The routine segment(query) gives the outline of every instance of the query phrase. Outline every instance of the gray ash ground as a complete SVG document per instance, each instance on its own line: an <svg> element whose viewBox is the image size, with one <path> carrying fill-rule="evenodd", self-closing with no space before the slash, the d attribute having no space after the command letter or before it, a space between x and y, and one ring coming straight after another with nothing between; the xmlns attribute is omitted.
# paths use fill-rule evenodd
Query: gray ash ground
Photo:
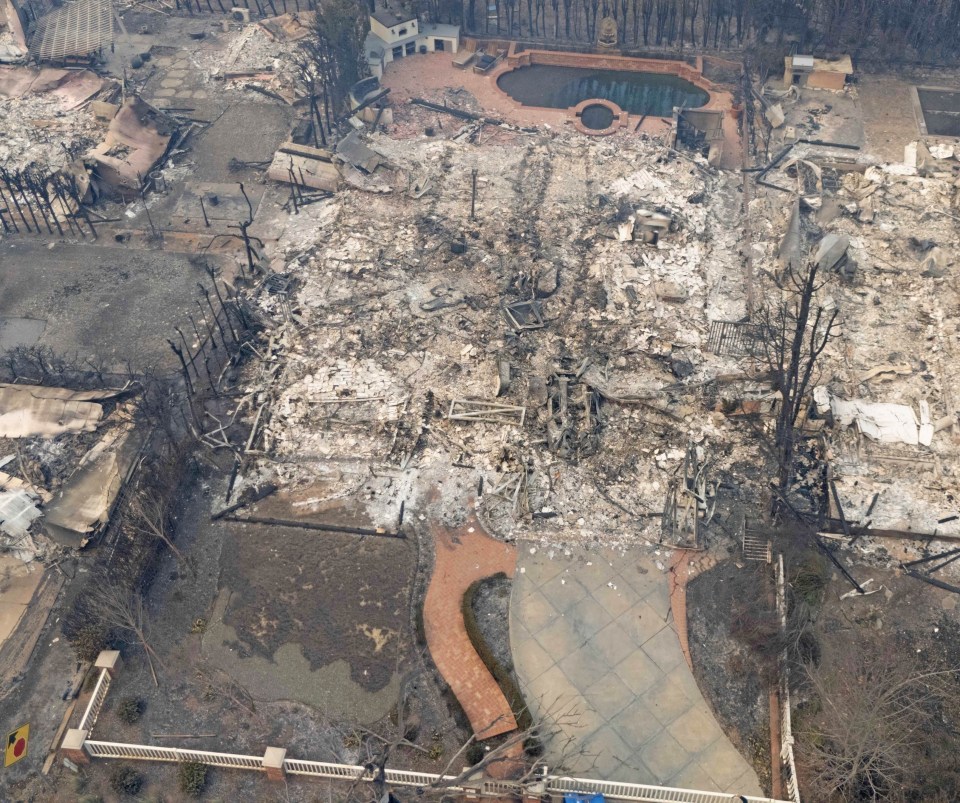
<svg viewBox="0 0 960 803"><path fill-rule="evenodd" d="M696 679L700 689L729 738L756 770L763 785L768 785L770 776L769 753L769 683L757 661L747 646L734 639L731 634L732 610L744 593L745 585L762 582L760 575L751 564L739 570L733 560L726 560L692 580L686 589L689 645Z"/></svg>
<svg viewBox="0 0 960 803"><path fill-rule="evenodd" d="M509 605L512 581L501 574L482 581L472 601L472 607L480 632L489 648L501 666L513 673L513 666L509 638Z"/></svg>

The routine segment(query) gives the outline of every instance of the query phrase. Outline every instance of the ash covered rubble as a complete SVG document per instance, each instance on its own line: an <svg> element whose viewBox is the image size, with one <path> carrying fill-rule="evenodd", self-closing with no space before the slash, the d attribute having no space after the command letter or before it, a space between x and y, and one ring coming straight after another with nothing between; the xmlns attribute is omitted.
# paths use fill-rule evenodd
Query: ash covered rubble
<svg viewBox="0 0 960 803"><path fill-rule="evenodd" d="M797 204L783 202L789 196L770 187L760 188L747 208L754 237L751 256L765 293L778 294L776 280L790 260L818 260L826 280L817 293L817 305L839 311L835 336L823 354L803 429L806 443L797 491L814 500L824 535L889 565L947 546L936 541L960 538L960 505L957 470L960 447L958 428L958 342L956 272L958 267L957 226L960 219L960 165L953 147L933 140L907 145L903 163L879 163L867 153L796 143L783 163L766 175L766 180L796 196ZM960 588L960 576L952 565L943 572Z"/></svg>
<svg viewBox="0 0 960 803"><path fill-rule="evenodd" d="M278 324L273 336L282 366L269 387L269 415L264 416L262 458L254 473L285 488L316 486L315 505L355 494L363 501L366 515L379 526L395 526L401 504L445 521L460 521L474 499L484 521L497 535L555 543L660 541L662 512L691 446L717 479L756 459L738 424L723 414L717 381L742 376L734 362L706 350L710 320L744 315L737 226L739 203L732 177L678 156L657 142L637 140L609 143L553 133L518 138L509 145L373 138L372 146L397 167L393 187L407 186L407 177L430 176L428 192L377 194L347 189L284 220L272 264L293 283L287 314L270 294L262 294L262 309ZM472 171L478 172L475 219L471 218ZM745 493L752 480L736 479L727 485Z"/></svg>

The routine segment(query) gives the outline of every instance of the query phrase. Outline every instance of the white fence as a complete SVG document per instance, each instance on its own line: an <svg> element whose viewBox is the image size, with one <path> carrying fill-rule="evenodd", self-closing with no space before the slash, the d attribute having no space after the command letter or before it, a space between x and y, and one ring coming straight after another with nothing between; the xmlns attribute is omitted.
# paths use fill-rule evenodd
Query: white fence
<svg viewBox="0 0 960 803"><path fill-rule="evenodd" d="M91 733L102 708L108 692L111 680L110 674L107 669L102 669L90 700L79 725L79 728Z"/></svg>
<svg viewBox="0 0 960 803"><path fill-rule="evenodd" d="M471 797L505 798L510 797L536 797L548 794L602 795L611 800L629 803L792 803L785 801L727 793L702 791L561 776L546 776L524 785L518 782L477 777L456 785L457 776L443 775L403 770L384 769L384 780L387 785L422 789L434 788ZM110 686L110 673L103 669L78 729L67 732L78 736L77 742L71 742L70 749L97 759L142 760L164 762L196 762L215 767L266 772L265 756L231 754L182 748L109 742L86 738L97 719ZM283 757L283 772L290 775L368 782L375 780L375 773L366 767ZM799 798L794 796L793 803L799 803ZM66 742L63 746L66 755L68 751Z"/></svg>
<svg viewBox="0 0 960 803"><path fill-rule="evenodd" d="M94 758L144 760L175 762L196 762L218 767L263 770L263 756L239 755L161 746L153 746L86 740L83 747Z"/></svg>
<svg viewBox="0 0 960 803"><path fill-rule="evenodd" d="M548 776L542 780L544 793L556 794L602 795L611 800L633 803L789 803L772 799L728 793L703 791L560 776ZM265 759L261 756L228 754L171 747L139 745L88 740L83 744L89 755L96 758L176 762L193 761L217 767L263 771ZM375 773L363 766L285 758L282 766L287 774L353 781L373 781ZM440 787L449 792L467 792L468 786L452 784L456 777L401 770L385 769L385 781L388 785L420 788ZM526 785L507 781L482 781L476 791L480 796L503 797L532 793L541 782Z"/></svg>
<svg viewBox="0 0 960 803"><path fill-rule="evenodd" d="M787 789L792 803L801 803L798 784L793 744L790 695L789 690L789 671L786 648L780 656L780 665L779 669L780 681L779 692L781 729L781 744L780 757L784 772ZM776 577L776 604L782 627L785 631L787 624L787 609L783 557L781 553L777 556Z"/></svg>
<svg viewBox="0 0 960 803"><path fill-rule="evenodd" d="M284 762L284 771L289 774L336 779L373 781L375 773L359 765L345 765L333 763L286 758ZM389 785L417 787L423 788L453 781L456 776L443 776L434 774L399 770L385 769L385 780ZM459 787L449 786L455 792Z"/></svg>
<svg viewBox="0 0 960 803"><path fill-rule="evenodd" d="M551 793L569 793L587 795L602 794L605 798L635 803L787 803L770 798L749 796L732 793L712 792L589 779L554 776L548 776L546 780L546 792Z"/></svg>

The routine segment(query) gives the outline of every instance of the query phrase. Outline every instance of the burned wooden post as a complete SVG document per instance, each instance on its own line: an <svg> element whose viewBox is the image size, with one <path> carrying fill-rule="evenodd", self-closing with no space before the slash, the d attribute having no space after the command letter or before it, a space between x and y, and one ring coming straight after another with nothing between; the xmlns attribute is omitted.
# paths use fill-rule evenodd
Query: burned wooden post
<svg viewBox="0 0 960 803"><path fill-rule="evenodd" d="M36 190L35 184L29 172L25 171L21 173L22 184L29 191L36 205L41 218L50 235L54 234L46 215L44 207ZM28 196L27 202L30 203ZM40 230L38 226L38 234Z"/></svg>
<svg viewBox="0 0 960 803"><path fill-rule="evenodd" d="M13 204L16 211L20 218L26 233L30 233L31 229L29 223L26 219L18 200L15 189L12 184L7 173L4 169L0 174L2 177L6 186L8 194Z"/></svg>
<svg viewBox="0 0 960 803"><path fill-rule="evenodd" d="M475 209L477 190L477 183L478 171L475 167L472 171L472 187L471 210L470 216L471 220L476 220Z"/></svg>
<svg viewBox="0 0 960 803"><path fill-rule="evenodd" d="M188 367L182 351L170 338L166 340L180 361L183 373L189 394L193 395L194 391L193 384L190 377Z"/></svg>
<svg viewBox="0 0 960 803"><path fill-rule="evenodd" d="M204 200L201 194L199 197L201 209L206 227L210 227L210 224L205 208Z"/></svg>
<svg viewBox="0 0 960 803"><path fill-rule="evenodd" d="M208 274L211 278L215 292L217 296L221 311L224 312L228 328L229 328L233 339L235 343L239 344L240 340L234 328L229 315L226 311L224 300L219 290L212 268L208 268ZM209 296L204 289L207 298L209 304ZM215 318L219 324L219 314Z"/></svg>

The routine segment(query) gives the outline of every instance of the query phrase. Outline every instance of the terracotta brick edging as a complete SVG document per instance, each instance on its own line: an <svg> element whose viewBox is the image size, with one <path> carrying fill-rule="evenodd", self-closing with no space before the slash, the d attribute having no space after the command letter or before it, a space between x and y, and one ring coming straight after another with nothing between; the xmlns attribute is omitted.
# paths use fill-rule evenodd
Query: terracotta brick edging
<svg viewBox="0 0 960 803"><path fill-rule="evenodd" d="M516 730L518 726L509 704L499 686L474 648L466 629L462 614L462 598L473 582L501 572L512 578L516 568L516 549L490 537L472 513L461 527L454 529L433 522L430 527L435 543L434 569L427 590L423 612L424 629L428 646L435 665L463 708L478 739L483 740Z"/></svg>
<svg viewBox="0 0 960 803"><path fill-rule="evenodd" d="M686 586L689 579L689 566L692 555L688 550L675 550L669 572L669 589L671 609L682 652L689 669L693 673L693 667L689 644L686 602Z"/></svg>

